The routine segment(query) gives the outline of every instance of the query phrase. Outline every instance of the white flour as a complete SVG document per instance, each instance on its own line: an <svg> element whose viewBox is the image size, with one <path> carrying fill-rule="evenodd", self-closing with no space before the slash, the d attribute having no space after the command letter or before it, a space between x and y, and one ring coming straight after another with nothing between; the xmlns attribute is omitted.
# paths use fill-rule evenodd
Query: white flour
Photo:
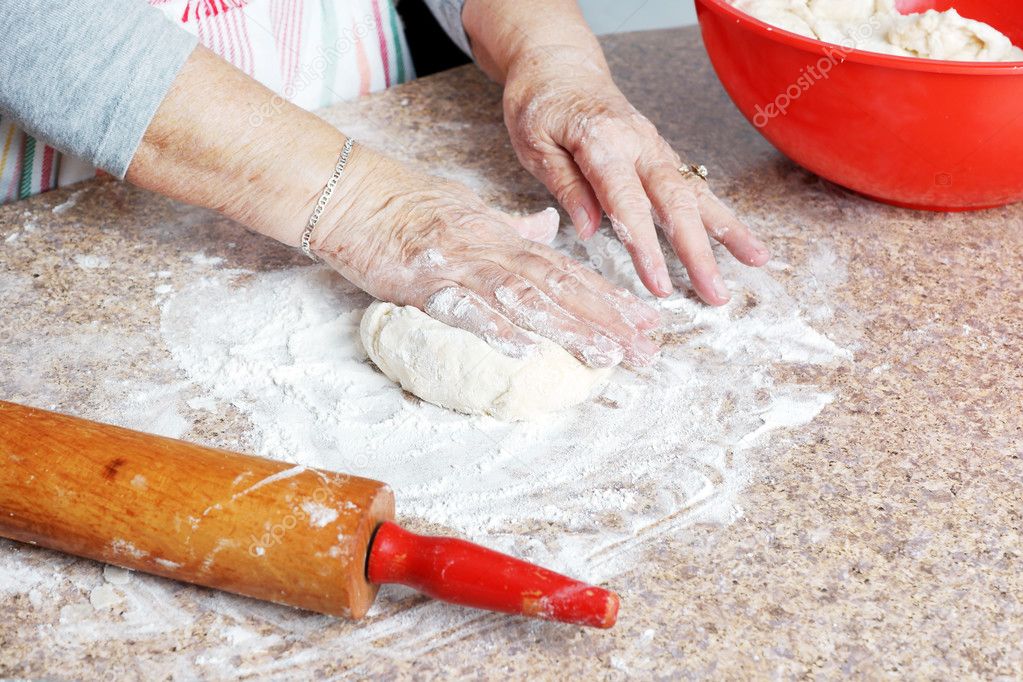
<svg viewBox="0 0 1023 682"><path fill-rule="evenodd" d="M396 492L399 518L417 529L456 534L523 557L584 580L601 582L629 568L643 542L699 521L727 523L743 514L737 496L754 474L749 455L776 432L807 425L833 397L814 386L778 382L771 376L773 363L830 364L851 360L851 354L811 327L796 300L765 270L752 270L721 257L723 272L735 295L727 308L712 309L681 293L661 303L668 344L656 366L636 372L619 369L596 400L540 423L512 424L460 415L411 399L370 365L358 343L359 316L370 300L325 268L306 267L256 274L218 268L216 259L198 255L191 262L204 275L160 291L161 335L179 369L182 381L159 392L142 385L133 394L157 396L167 408L135 427L175 435L187 432L187 414L238 412L251 423L251 442L257 453L303 465L349 472L389 482ZM132 574L110 573L107 588L91 583L92 598L64 612L54 632L72 647L119 636L143 639L191 632L198 617L184 605L174 582ZM223 595L202 593L188 596L201 609L210 644L206 656L179 663L192 673L231 670L231 658L243 650L263 650L323 626L323 618ZM385 591L366 625L349 630L337 646L376 646L396 656L413 656L477 625L478 614L434 604L398 605L402 590ZM14 551L0 552L0 590L42 595L64 579L64 563L28 565ZM590 262L611 279L642 293L623 248L604 230L586 244L561 247ZM816 301L834 283L814 280ZM672 272L682 291L690 292L679 265ZM817 306L812 318L826 319L828 308ZM331 510L317 510L317 518L328 518Z"/></svg>
<svg viewBox="0 0 1023 682"><path fill-rule="evenodd" d="M161 331L177 363L201 391L247 414L256 430L259 454L385 480L395 488L402 516L489 543L590 580L604 579L619 566L612 547L683 508L701 506L701 515L723 521L736 513L734 495L747 478L741 451L774 430L808 423L831 398L809 387L777 386L767 371L771 361L826 363L848 355L802 320L794 301L765 273L732 266L733 287L760 298L759 304L736 316L742 296L727 309L714 310L678 295L663 304L669 331L685 336L685 343L668 349L656 367L637 373L620 370L597 401L539 424L509 425L485 418L468 418L408 398L368 363L358 341L358 323L368 300L327 269L307 267L254 276L225 271L183 290L164 303ZM593 254L603 250L603 270L631 286L636 281L624 253L605 235L597 235L587 246ZM554 523L553 529L539 535L529 531Z"/></svg>

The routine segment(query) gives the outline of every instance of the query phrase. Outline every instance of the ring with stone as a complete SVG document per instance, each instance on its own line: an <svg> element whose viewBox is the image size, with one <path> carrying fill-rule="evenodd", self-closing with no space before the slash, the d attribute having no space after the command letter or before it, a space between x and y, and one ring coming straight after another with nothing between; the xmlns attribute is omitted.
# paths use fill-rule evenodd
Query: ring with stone
<svg viewBox="0 0 1023 682"><path fill-rule="evenodd" d="M690 164L677 168L683 177L698 177L706 182L709 174L706 166L697 164Z"/></svg>

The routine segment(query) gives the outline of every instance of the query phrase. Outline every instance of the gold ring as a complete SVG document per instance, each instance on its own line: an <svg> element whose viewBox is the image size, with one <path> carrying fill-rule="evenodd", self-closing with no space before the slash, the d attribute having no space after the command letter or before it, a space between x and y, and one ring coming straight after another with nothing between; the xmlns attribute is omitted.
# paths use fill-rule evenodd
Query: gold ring
<svg viewBox="0 0 1023 682"><path fill-rule="evenodd" d="M709 174L705 165L689 164L679 168L678 170L682 175L682 176L687 178L692 176L698 177L706 182Z"/></svg>

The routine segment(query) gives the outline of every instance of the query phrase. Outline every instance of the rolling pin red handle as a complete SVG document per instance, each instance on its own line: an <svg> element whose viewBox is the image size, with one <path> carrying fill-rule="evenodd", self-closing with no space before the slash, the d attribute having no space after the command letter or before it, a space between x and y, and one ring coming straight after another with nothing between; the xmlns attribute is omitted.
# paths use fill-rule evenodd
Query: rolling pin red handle
<svg viewBox="0 0 1023 682"><path fill-rule="evenodd" d="M383 522L372 540L367 566L368 579L375 584L397 583L408 586L438 600L470 607L600 628L610 628L615 624L619 607L619 597L612 592L582 583L526 562L459 539L416 535L391 522Z"/></svg>

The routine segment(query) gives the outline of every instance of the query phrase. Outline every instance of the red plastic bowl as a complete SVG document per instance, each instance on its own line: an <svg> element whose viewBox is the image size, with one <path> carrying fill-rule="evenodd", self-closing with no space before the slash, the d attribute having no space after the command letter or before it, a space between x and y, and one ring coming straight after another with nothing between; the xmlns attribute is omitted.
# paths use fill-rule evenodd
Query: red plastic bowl
<svg viewBox="0 0 1023 682"><path fill-rule="evenodd" d="M833 182L877 200L906 207L953 211L995 207L1023 200L1023 62L989 63L939 61L883 55L832 45L772 27L732 7L726 0L695 0L704 42L719 78L738 108L768 141L800 165ZM956 8L963 16L987 22L1008 35L1019 46L1023 46L1023 2L1004 0L899 0L901 12Z"/></svg>

